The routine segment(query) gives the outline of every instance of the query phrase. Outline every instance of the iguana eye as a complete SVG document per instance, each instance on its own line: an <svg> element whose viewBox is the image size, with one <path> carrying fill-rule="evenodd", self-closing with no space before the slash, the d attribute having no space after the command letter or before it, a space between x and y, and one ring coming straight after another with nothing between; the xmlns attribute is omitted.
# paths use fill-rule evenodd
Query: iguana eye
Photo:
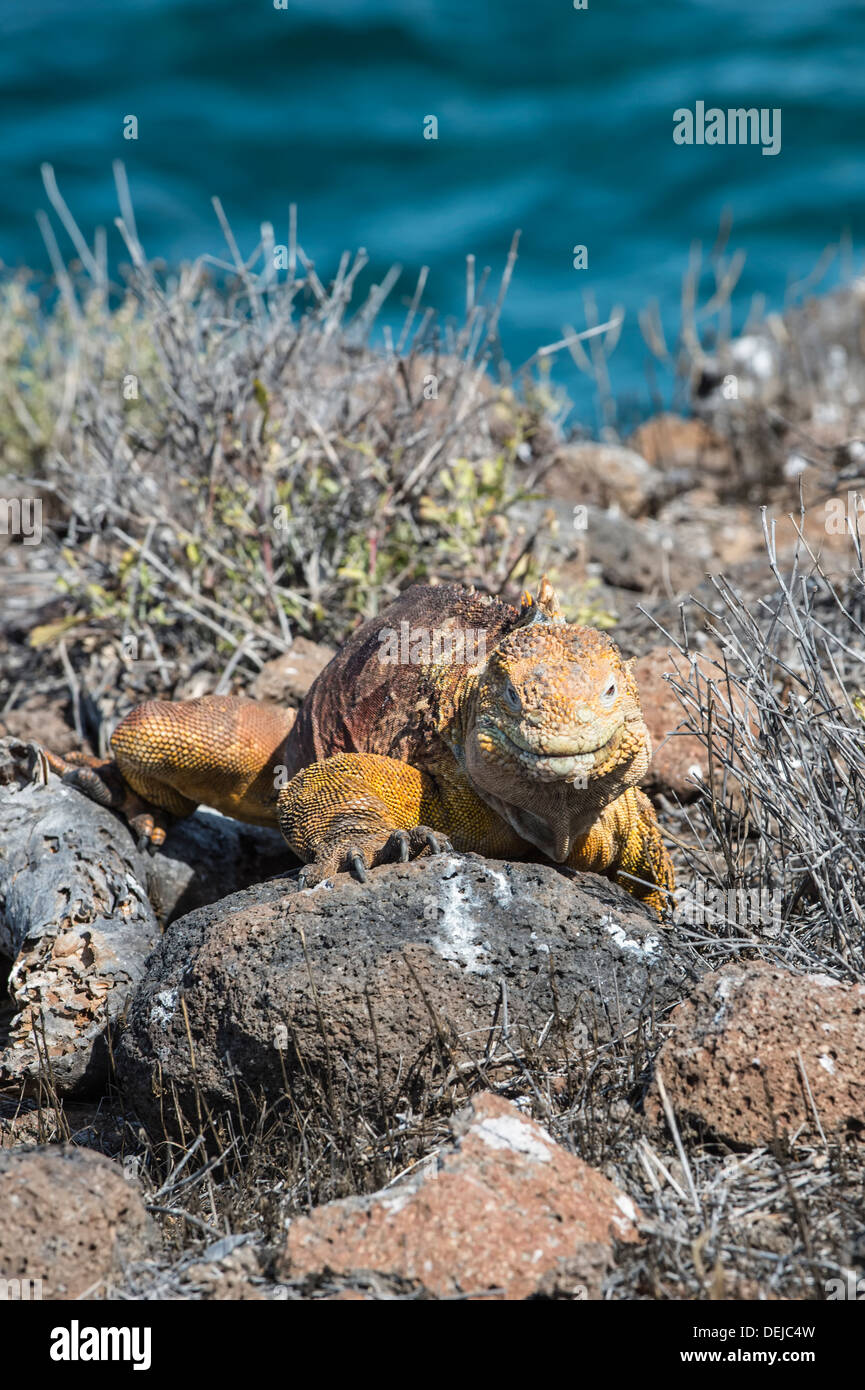
<svg viewBox="0 0 865 1390"><path fill-rule="evenodd" d="M601 695L600 700L605 707L610 707L615 700L618 692L617 682L613 678Z"/></svg>
<svg viewBox="0 0 865 1390"><path fill-rule="evenodd" d="M515 688L511 682L508 682L504 689L504 697L505 701L510 708L515 711L520 711L522 706L520 698Z"/></svg>

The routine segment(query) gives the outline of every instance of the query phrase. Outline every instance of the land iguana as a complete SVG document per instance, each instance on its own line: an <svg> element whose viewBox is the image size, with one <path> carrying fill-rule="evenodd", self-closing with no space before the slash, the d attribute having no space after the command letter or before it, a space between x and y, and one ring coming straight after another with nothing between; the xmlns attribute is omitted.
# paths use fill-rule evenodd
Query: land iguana
<svg viewBox="0 0 865 1390"><path fill-rule="evenodd" d="M160 844L171 818L192 814L199 802L246 822L277 827L302 862L301 881L309 887L340 871L351 871L362 881L373 866L451 849L494 857L547 862L609 875L660 912L670 899L675 880L652 805L636 784L647 771L652 749L632 672L609 637L596 629L567 623L546 579L534 599L524 594L521 607L456 586L412 586L384 611L357 629L314 682L299 711L230 696L209 696L183 702L150 701L135 708L120 722L111 739L113 759L48 755L51 768L100 802L120 810L143 841Z"/></svg>

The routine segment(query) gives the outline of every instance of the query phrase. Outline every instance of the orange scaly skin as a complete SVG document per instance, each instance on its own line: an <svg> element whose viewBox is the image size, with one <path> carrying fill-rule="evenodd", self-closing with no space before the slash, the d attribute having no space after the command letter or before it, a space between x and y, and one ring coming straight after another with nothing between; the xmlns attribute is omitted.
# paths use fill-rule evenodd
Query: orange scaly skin
<svg viewBox="0 0 865 1390"><path fill-rule="evenodd" d="M243 820L277 826L304 864L307 885L350 868L360 877L377 864L447 847L496 857L552 862L609 875L661 912L675 884L651 802L635 785L647 770L652 749L630 668L605 633L565 622L549 583L543 581L536 601L524 596L522 608L455 587L415 586L355 632L317 679L298 713L233 697L210 697L182 703L151 702L131 711L112 736L113 763L48 756L53 767L97 799L121 809L144 836L159 844L167 817L189 814L201 802Z"/></svg>

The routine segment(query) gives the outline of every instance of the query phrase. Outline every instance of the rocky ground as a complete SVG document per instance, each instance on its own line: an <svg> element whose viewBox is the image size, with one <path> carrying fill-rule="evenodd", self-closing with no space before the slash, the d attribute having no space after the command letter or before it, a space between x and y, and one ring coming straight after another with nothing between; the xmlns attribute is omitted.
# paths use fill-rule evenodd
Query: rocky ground
<svg viewBox="0 0 865 1390"><path fill-rule="evenodd" d="M9 985L0 1009L0 1277L42 1279L44 1297L291 1299L812 1299L865 1263L865 954L862 947L865 651L861 554L845 523L865 460L865 293L860 282L692 354L689 414L659 413L626 436L593 441L565 435L539 385L519 395L446 352L379 359L346 338L327 293L291 353L220 340L218 378L190 367L186 329L207 295L187 281L169 327L131 313L85 345L101 384L122 347L148 388L130 411L81 383L76 407L57 425L48 334L44 379L0 430L5 499L38 495L45 506L41 545L0 536L3 613L0 641L0 949ZM514 596L547 569L570 614L609 626L635 668L656 750L647 783L678 866L680 906L664 924L606 879L448 854L299 892L279 837L203 812L176 826L156 856L141 855L121 822L48 775L38 748L103 750L112 725L138 700L230 690L297 704L340 637L412 579L459 579Z"/></svg>

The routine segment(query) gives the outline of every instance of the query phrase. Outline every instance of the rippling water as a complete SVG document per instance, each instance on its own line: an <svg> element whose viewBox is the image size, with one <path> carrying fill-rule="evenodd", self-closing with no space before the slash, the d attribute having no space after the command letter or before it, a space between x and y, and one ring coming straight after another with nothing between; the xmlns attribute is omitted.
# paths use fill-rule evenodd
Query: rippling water
<svg viewBox="0 0 865 1390"><path fill-rule="evenodd" d="M645 349L635 323L638 308L657 297L672 329L690 242L711 246L724 205L734 214L733 243L748 253L734 308L740 322L755 291L780 306L790 282L808 273L824 247L848 230L858 248L865 233L865 5L834 0L589 0L588 11L575 11L570 0L289 0L282 11L269 0L0 0L0 113L3 135L0 258L7 263L46 264L33 210L45 203L38 165L53 162L63 192L87 233L117 214L110 162L126 160L142 239L150 252L174 261L219 248L220 237L209 199L219 193L244 250L252 250L261 220L270 220L285 241L289 202L299 203L299 237L323 278L333 273L343 248L368 247L376 277L394 260L406 267L394 311L423 263L431 267L427 301L452 314L461 310L466 252L500 271L514 228L522 228L520 259L501 325L505 350L515 364L560 335L563 322L583 324L582 291L591 290L603 316L618 302L627 308L626 327L611 367L616 392L646 401ZM672 142L673 110L699 101L721 107L752 106L782 109L782 150L773 158L750 146L680 147ZM583 380L563 361L556 373L590 418L590 402ZM589 270L573 270L572 247L588 246ZM123 116L138 116L139 140L123 140ZM439 140L422 139L423 117L438 117Z"/></svg>

